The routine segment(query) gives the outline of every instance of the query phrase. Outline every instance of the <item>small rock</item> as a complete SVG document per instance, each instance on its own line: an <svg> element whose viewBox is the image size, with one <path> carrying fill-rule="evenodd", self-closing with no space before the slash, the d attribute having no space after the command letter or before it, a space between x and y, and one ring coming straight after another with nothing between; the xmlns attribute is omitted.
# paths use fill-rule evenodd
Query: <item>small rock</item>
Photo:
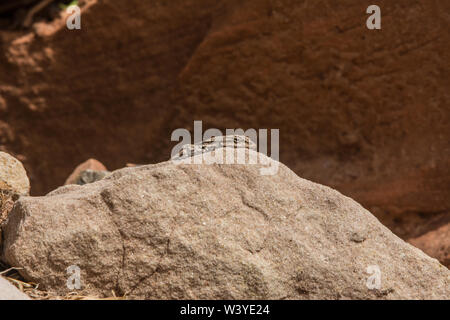
<svg viewBox="0 0 450 320"><path fill-rule="evenodd" d="M30 298L25 294L20 291L5 279L0 276L0 300L30 300Z"/></svg>
<svg viewBox="0 0 450 320"><path fill-rule="evenodd" d="M26 172L21 162L7 153L0 152L0 190L5 191L12 192L13 194L24 195L28 195L30 191L30 183Z"/></svg>
<svg viewBox="0 0 450 320"><path fill-rule="evenodd" d="M65 185L75 184L82 185L94 182L100 180L104 178L108 172L106 167L102 163L94 159L90 159L85 162L79 165L74 171L68 178L65 183Z"/></svg>
<svg viewBox="0 0 450 320"><path fill-rule="evenodd" d="M0 152L0 247L2 242L2 233L1 226L6 219L13 206L15 198L19 195L28 195L30 190L30 184L25 170L21 162L7 153Z"/></svg>
<svg viewBox="0 0 450 320"><path fill-rule="evenodd" d="M105 177L110 173L107 171L86 170L81 172L78 178L75 182L75 184L82 185L88 184L91 183L102 180Z"/></svg>
<svg viewBox="0 0 450 320"><path fill-rule="evenodd" d="M426 253L433 257L437 258L442 264L450 268L450 222L434 230L428 232L416 238L411 239L407 240L413 245L421 249Z"/></svg>

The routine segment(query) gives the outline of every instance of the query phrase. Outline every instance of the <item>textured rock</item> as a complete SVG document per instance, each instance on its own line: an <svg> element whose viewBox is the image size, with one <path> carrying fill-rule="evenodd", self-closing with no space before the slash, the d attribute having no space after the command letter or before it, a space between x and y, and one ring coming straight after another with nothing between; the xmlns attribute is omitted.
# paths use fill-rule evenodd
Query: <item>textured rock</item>
<svg viewBox="0 0 450 320"><path fill-rule="evenodd" d="M277 175L259 175L260 165L176 165L170 161L154 165L122 169L96 183L83 186L70 185L58 189L44 197L26 197L19 200L10 215L4 229L5 237L4 258L10 265L25 268L19 272L28 280L38 283L43 287L63 294L67 292L67 267L77 265L81 272L82 292L94 294L110 294L111 290L132 298L163 299L368 299L442 299L450 296L450 271L437 261L394 235L366 210L354 201L329 188L300 178L281 163ZM366 284L374 265L381 271L381 287L370 290Z"/></svg>
<svg viewBox="0 0 450 320"><path fill-rule="evenodd" d="M102 163L94 159L90 159L85 162L79 165L70 176L66 179L65 185L74 184L82 185L94 182L100 180L104 178L108 172L106 167Z"/></svg>
<svg viewBox="0 0 450 320"><path fill-rule="evenodd" d="M416 238L407 240L413 245L420 248L425 252L431 256L436 257L441 263L450 268L450 222L448 224L441 226L435 230L430 231Z"/></svg>
<svg viewBox="0 0 450 320"><path fill-rule="evenodd" d="M6 280L0 276L0 300L30 300L30 298L25 294L20 291Z"/></svg>
<svg viewBox="0 0 450 320"><path fill-rule="evenodd" d="M0 151L0 248L2 244L2 236L1 225L7 217L14 204L14 200L21 195L28 195L30 190L30 183L26 172L21 162L15 158L8 154Z"/></svg>
<svg viewBox="0 0 450 320"><path fill-rule="evenodd" d="M30 190L30 183L26 172L21 162L15 158L8 154L0 151L0 190L10 192L14 194L23 195L28 195Z"/></svg>

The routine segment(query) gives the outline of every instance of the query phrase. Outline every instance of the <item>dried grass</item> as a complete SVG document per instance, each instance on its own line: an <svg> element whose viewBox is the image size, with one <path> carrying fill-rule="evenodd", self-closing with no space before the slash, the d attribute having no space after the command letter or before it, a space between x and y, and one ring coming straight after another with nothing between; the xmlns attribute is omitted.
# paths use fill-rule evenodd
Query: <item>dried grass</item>
<svg viewBox="0 0 450 320"><path fill-rule="evenodd" d="M39 289L39 284L34 283L30 282L26 282L18 272L22 268L6 268L6 266L0 262L0 270L0 275L4 278L11 282L17 289L26 294L31 298L37 300L127 300L126 296L117 296L113 290L110 297L100 297L96 296L82 295L76 292L71 292L63 296L57 294L53 292L42 290Z"/></svg>

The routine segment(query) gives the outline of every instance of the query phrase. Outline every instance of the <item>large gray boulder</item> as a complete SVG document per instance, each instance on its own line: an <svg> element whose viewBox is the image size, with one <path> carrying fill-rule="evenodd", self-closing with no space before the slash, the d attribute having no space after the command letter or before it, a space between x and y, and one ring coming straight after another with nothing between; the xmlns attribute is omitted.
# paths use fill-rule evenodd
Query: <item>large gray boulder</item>
<svg viewBox="0 0 450 320"><path fill-rule="evenodd" d="M30 299L27 295L20 291L5 279L4 278L0 276L0 300L30 300Z"/></svg>
<svg viewBox="0 0 450 320"><path fill-rule="evenodd" d="M260 175L261 165L200 165L178 164L169 161L159 164L119 170L102 180L85 186L65 186L44 197L23 197L16 204L4 228L5 240L3 257L10 265L23 268L20 272L27 280L39 283L40 287L63 294L73 290L78 279L83 294L111 295L111 291L130 298L161 299L449 299L450 271L436 260L398 238L358 203L329 188L300 178L281 163L276 175Z"/></svg>

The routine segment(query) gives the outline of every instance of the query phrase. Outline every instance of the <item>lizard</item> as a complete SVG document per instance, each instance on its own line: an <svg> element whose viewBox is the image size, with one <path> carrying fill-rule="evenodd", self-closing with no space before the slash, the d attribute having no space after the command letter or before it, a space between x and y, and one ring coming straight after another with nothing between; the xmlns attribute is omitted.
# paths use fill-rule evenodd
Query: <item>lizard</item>
<svg viewBox="0 0 450 320"><path fill-rule="evenodd" d="M177 155L171 159L179 160L183 159L204 153L211 152L217 149L222 148L245 148L251 150L257 151L257 146L249 137L241 135L229 135L225 136L217 136L203 141L195 144L188 144L184 145Z"/></svg>

